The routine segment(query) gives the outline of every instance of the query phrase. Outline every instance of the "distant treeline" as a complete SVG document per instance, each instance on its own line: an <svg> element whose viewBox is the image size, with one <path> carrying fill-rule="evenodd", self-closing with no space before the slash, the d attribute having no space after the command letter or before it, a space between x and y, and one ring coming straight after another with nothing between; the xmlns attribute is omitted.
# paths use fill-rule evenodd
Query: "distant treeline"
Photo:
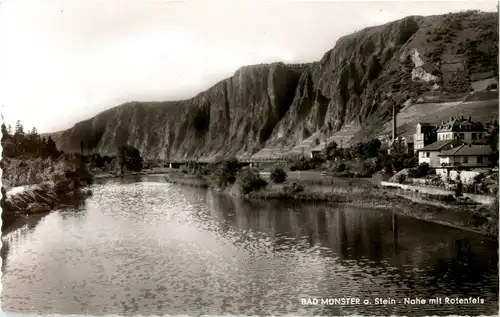
<svg viewBox="0 0 500 317"><path fill-rule="evenodd" d="M37 129L34 127L31 131L25 132L23 126L20 121L18 121L13 132L12 126L7 127L4 122L1 125L1 130L2 134L1 143L3 149L2 154L2 158L35 158L37 157L57 159L63 152L58 150L56 145L50 136L47 138L42 138L38 133Z"/></svg>

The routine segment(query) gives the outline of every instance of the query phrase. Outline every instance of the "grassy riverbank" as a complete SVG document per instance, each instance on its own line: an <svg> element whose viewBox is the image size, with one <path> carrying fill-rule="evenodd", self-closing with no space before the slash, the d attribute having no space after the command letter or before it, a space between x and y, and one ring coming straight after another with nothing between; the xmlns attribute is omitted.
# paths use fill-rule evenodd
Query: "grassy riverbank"
<svg viewBox="0 0 500 317"><path fill-rule="evenodd" d="M206 188L210 187L228 194L250 199L267 200L287 200L344 204L362 207L391 210L403 215L409 216L491 236L498 236L498 199L495 205L490 206L464 205L462 201L445 199L439 199L439 197L418 196L418 194L409 195L397 189L383 189L363 179L332 178L327 181L319 182L308 180L301 181L295 177L286 181L282 184L276 184L269 182L259 188L245 193L241 188L238 180L224 188L215 186L210 176L204 176L174 172L166 176L167 181L177 184Z"/></svg>
<svg viewBox="0 0 500 317"><path fill-rule="evenodd" d="M76 203L92 193L84 187L92 183L93 178L86 168L84 164L80 164L73 159L63 158L58 160L34 158L35 159L15 160L3 160L2 187L2 197L1 201L2 213L2 232L6 229L20 218L36 214L43 214L62 207ZM18 192L8 194L8 190L18 186L28 186Z"/></svg>
<svg viewBox="0 0 500 317"><path fill-rule="evenodd" d="M462 205L457 201L445 203L439 200L419 199L414 195L408 196L397 190L384 190L374 187L370 189L358 187L312 186L305 188L302 192L292 193L286 189L286 185L280 185L272 184L261 190L249 193L245 197L253 199L283 199L301 201L316 201L328 203L338 203L369 208L392 210L400 214L455 227L491 236L498 236L498 201L493 205L489 206L467 205Z"/></svg>

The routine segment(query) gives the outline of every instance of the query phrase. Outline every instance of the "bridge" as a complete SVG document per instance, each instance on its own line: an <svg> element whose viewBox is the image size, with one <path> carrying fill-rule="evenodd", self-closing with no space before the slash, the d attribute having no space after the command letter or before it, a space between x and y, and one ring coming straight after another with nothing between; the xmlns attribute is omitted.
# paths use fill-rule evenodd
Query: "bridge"
<svg viewBox="0 0 500 317"><path fill-rule="evenodd" d="M290 161L300 159L304 157L301 155L292 155L294 156L280 157L270 157L248 158L241 158L237 160L240 165L254 167L255 165L269 163L285 163ZM199 160L177 160L167 161L163 164L171 168L180 168L188 163L193 162L197 164L202 166L215 163L224 161L224 159L217 160L207 160L201 159Z"/></svg>

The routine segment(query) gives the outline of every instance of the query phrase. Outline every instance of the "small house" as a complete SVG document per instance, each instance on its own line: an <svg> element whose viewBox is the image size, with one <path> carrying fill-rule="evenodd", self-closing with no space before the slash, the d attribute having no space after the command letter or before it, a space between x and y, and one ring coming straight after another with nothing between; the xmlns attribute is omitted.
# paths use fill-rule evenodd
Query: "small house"
<svg viewBox="0 0 500 317"><path fill-rule="evenodd" d="M491 157L493 153L491 147L487 145L480 145L464 144L454 148L443 151L438 155L440 158L440 165L444 167L464 167L471 168L486 167L494 165L494 163Z"/></svg>
<svg viewBox="0 0 500 317"><path fill-rule="evenodd" d="M437 168L441 166L439 154L443 151L447 150L452 149L457 146L461 145L460 141L456 139L446 140L437 141L429 145L417 150L418 156L418 164L427 163L430 167Z"/></svg>

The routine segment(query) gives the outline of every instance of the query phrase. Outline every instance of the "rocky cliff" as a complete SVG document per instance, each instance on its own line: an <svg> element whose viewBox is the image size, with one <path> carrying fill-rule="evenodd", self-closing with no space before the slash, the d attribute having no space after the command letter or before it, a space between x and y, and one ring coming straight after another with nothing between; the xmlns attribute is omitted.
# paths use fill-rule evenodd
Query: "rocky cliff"
<svg viewBox="0 0 500 317"><path fill-rule="evenodd" d="M423 94L432 91L443 94L464 93L470 90L471 83L478 77L498 77L498 22L495 14L471 11L431 17L412 16L383 25L365 29L339 39L333 49L327 52L319 62L307 64L289 65L278 63L242 67L231 77L220 82L189 100L162 102L132 102L110 109L53 136L58 146L65 151L79 151L81 140L87 149L104 154L114 154L117 144L126 143L137 147L146 159L195 159L234 155L249 156L265 148L288 150L313 137L333 136L349 127L349 137L359 140L371 137L380 132L390 116L394 102L398 107L409 100L416 100Z"/></svg>

